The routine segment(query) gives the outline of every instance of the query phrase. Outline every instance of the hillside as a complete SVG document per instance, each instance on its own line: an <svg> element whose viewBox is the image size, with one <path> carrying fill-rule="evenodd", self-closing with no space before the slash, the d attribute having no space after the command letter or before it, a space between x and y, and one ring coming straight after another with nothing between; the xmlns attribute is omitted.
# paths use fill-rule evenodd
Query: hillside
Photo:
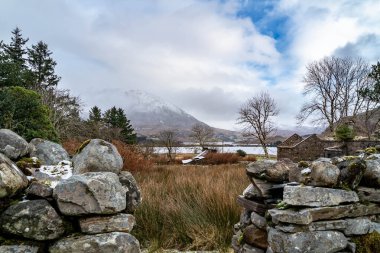
<svg viewBox="0 0 380 253"><path fill-rule="evenodd" d="M138 90L131 90L126 92L125 93L125 105L124 105L127 116L130 120L136 132L141 135L148 136L157 136L160 131L169 129L178 131L181 140L186 140L191 131L191 127L196 124L200 124L207 125L173 104L167 102L162 99L147 92ZM217 139L225 141L232 141L239 138L240 134L237 132L217 128L213 128Z"/></svg>
<svg viewBox="0 0 380 253"><path fill-rule="evenodd" d="M374 137L375 132L379 130L380 110L380 108L379 108L372 110L366 118L366 114L364 113L359 114L355 117L352 116L344 117L338 121L335 125L335 127L341 124L349 123L349 124L353 125L357 138L368 138L368 132L372 133L370 137ZM326 128L325 131L322 132L321 137L324 138L332 138L335 134L328 129L330 128ZM366 120L367 117L368 120Z"/></svg>

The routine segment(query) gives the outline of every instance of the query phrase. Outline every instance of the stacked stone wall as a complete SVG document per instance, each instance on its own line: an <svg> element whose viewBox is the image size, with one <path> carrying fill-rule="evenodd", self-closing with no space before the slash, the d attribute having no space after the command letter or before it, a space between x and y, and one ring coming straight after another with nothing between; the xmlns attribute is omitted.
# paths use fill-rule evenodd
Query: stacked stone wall
<svg viewBox="0 0 380 253"><path fill-rule="evenodd" d="M123 164L122 158L113 145L103 140L96 139L89 141L73 159L74 164L67 160L57 163L61 158L70 159L66 151L57 144L40 139L34 140L29 144L18 135L8 130L0 129L0 253L7 253L23 252L34 253L46 252L57 253L85 252L90 253L104 252L121 253L140 253L140 246L138 240L130 234L136 222L133 213L141 201L140 190L133 176L128 171L121 171ZM21 159L31 154L39 157Z"/></svg>
<svg viewBox="0 0 380 253"><path fill-rule="evenodd" d="M380 252L380 154L362 154L357 157L338 157L331 159L321 158L309 163L303 162L296 164L289 160L273 161L268 160L260 161L249 164L246 170L251 183L242 194L236 200L243 208L240 220L234 227L235 234L232 239L232 246L235 252L258 253L305 253L309 252L318 253L351 252Z"/></svg>

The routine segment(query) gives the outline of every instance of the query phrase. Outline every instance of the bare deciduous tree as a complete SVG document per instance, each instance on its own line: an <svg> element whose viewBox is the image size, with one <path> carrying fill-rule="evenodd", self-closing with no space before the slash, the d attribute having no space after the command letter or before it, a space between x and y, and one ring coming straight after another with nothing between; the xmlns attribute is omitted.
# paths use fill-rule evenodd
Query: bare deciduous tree
<svg viewBox="0 0 380 253"><path fill-rule="evenodd" d="M240 108L239 114L238 123L244 125L244 134L252 136L258 139L264 151L265 157L269 157L267 147L267 139L271 133L273 133L275 129L272 121L271 120L272 117L278 115L279 111L274 100L270 96L267 92L263 92L258 95L251 98Z"/></svg>
<svg viewBox="0 0 380 253"><path fill-rule="evenodd" d="M171 130L164 130L160 132L158 137L160 141L160 144L164 146L167 150L168 153L167 154L169 161L173 161L175 153L178 143L177 133L175 131Z"/></svg>
<svg viewBox="0 0 380 253"><path fill-rule="evenodd" d="M300 124L312 115L316 116L313 120L314 123L326 123L332 133L334 130L335 123L343 117L350 116L355 116L359 113L365 111L366 105L366 98L360 95L360 91L371 85L371 82L368 77L369 69L369 65L359 58L354 60L350 58L327 57L319 61L311 63L306 67L307 71L303 81L306 84L304 88L304 95L310 96L310 101L303 105L297 117Z"/></svg>
<svg viewBox="0 0 380 253"><path fill-rule="evenodd" d="M198 142L201 147L204 148L207 144L213 137L214 133L214 130L210 127L204 124L198 123L194 124L191 129L192 133L190 135L191 138L197 142Z"/></svg>

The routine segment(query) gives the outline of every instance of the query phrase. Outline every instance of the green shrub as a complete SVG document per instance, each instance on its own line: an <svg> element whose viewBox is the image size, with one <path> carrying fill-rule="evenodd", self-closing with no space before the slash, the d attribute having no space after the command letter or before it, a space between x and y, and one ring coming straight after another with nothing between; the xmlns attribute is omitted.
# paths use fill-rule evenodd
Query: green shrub
<svg viewBox="0 0 380 253"><path fill-rule="evenodd" d="M13 87L0 88L0 128L5 128L10 129L20 135L28 141L34 138L39 138L46 139L58 142L58 136L49 118L49 114L50 112L48 108L42 104L40 96L36 92L20 87L15 86Z"/></svg>
<svg viewBox="0 0 380 253"><path fill-rule="evenodd" d="M235 152L241 157L244 157L248 154L243 150L240 149Z"/></svg>
<svg viewBox="0 0 380 253"><path fill-rule="evenodd" d="M343 124L338 126L337 127L335 131L335 136L338 140L343 141L348 141L353 140L356 134L354 128L346 124Z"/></svg>

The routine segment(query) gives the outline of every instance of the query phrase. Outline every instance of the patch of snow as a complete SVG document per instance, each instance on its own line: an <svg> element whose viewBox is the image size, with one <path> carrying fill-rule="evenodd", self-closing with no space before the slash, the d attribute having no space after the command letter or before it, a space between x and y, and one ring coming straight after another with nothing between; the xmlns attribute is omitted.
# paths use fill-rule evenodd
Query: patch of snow
<svg viewBox="0 0 380 253"><path fill-rule="evenodd" d="M69 161L62 161L57 165L44 165L37 169L36 168L36 173L42 173L42 174L47 176L45 179L50 182L50 185L53 189L59 182L59 181L68 179L69 178L73 175L73 170L72 163ZM34 178L35 177L30 177L30 179Z"/></svg>
<svg viewBox="0 0 380 253"><path fill-rule="evenodd" d="M186 114L183 110L176 106L170 103L166 102L160 98L151 94L150 93L139 90L130 90L126 92L125 93L128 98L127 101L127 106L128 110L126 111L145 112L152 112L162 110L167 110L175 112L181 114Z"/></svg>
<svg viewBox="0 0 380 253"><path fill-rule="evenodd" d="M302 175L306 175L311 173L311 169L310 168L306 168L302 170L301 173Z"/></svg>

